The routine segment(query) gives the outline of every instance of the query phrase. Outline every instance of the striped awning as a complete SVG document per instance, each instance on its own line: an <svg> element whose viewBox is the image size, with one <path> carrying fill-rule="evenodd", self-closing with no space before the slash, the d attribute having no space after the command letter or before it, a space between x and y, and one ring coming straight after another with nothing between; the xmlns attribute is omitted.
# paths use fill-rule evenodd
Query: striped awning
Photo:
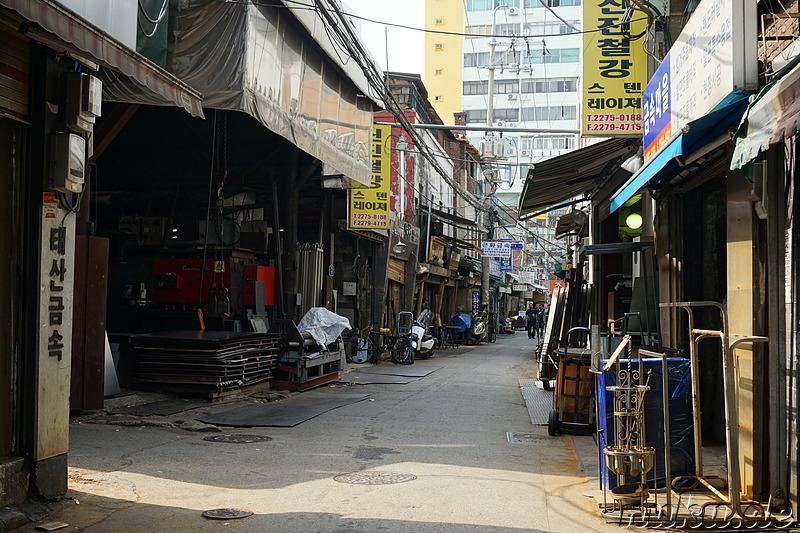
<svg viewBox="0 0 800 533"><path fill-rule="evenodd" d="M201 101L202 97L198 92L168 72L53 0L0 0L0 5L15 11L24 18L37 24L46 31L89 55L100 64L118 71L134 80L173 104L184 109L194 116L203 117ZM34 40L41 40L38 29L30 27L27 34ZM44 42L52 47L52 41Z"/></svg>

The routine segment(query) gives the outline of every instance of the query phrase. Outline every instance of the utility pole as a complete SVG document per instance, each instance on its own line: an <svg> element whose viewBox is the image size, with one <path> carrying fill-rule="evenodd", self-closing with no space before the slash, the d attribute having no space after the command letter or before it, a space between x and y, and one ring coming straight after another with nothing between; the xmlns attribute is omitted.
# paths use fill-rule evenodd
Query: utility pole
<svg viewBox="0 0 800 533"><path fill-rule="evenodd" d="M487 128L493 128L493 112L495 56L496 40L494 36L496 33L496 14L499 9L503 9L509 7L505 4L501 4L494 7L492 17L491 35L489 43L488 85L486 123ZM482 260L481 295L481 303L489 306L490 282L490 258L483 254ZM492 206L491 201L487 193L487 186L483 188L483 199L487 207L486 214L488 221L489 232L491 232L491 226L492 222L490 214ZM491 130L487 130L487 135L494 141L494 134ZM489 180L484 176L486 185L488 186Z"/></svg>

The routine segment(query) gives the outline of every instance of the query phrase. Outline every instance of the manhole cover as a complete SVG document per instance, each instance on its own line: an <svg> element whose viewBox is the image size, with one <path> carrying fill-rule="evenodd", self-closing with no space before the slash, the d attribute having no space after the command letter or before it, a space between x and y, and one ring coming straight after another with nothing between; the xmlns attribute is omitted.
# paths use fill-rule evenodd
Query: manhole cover
<svg viewBox="0 0 800 533"><path fill-rule="evenodd" d="M253 443L270 441L273 439L268 436L251 435L237 434L225 434L223 435L216 435L203 438L203 441L227 443Z"/></svg>
<svg viewBox="0 0 800 533"><path fill-rule="evenodd" d="M253 513L247 510L231 508L222 508L218 509L214 509L205 511L202 514L203 517L211 519L224 520L245 518L251 516Z"/></svg>
<svg viewBox="0 0 800 533"><path fill-rule="evenodd" d="M411 481L417 479L417 476L408 473L385 471L364 471L338 475L333 478L336 481L341 483L361 485L380 485L401 483Z"/></svg>
<svg viewBox="0 0 800 533"><path fill-rule="evenodd" d="M516 444L532 444L545 445L551 447L565 447L565 443L563 439L540 435L527 433L515 432L507 432L508 442Z"/></svg>

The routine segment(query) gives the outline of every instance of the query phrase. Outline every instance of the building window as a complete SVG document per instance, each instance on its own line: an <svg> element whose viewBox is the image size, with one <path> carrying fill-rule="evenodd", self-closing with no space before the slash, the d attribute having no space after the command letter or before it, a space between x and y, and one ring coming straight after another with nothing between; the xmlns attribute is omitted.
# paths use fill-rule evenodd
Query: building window
<svg viewBox="0 0 800 533"><path fill-rule="evenodd" d="M440 51L444 49L444 48L443 44L439 43L436 43L435 46L434 45L436 51Z"/></svg>
<svg viewBox="0 0 800 533"><path fill-rule="evenodd" d="M443 25L444 23L443 18L436 18L435 20L435 24L438 25Z"/></svg>
<svg viewBox="0 0 800 533"><path fill-rule="evenodd" d="M500 5L506 4L509 7L519 7L519 0L466 0L466 9L469 11L484 11L491 10Z"/></svg>
<svg viewBox="0 0 800 533"><path fill-rule="evenodd" d="M463 83L463 95L484 95L488 93L488 82L484 81L467 81Z"/></svg>
<svg viewBox="0 0 800 533"><path fill-rule="evenodd" d="M487 110L466 110L466 123L485 123L487 116Z"/></svg>
<svg viewBox="0 0 800 533"><path fill-rule="evenodd" d="M478 53L470 53L464 54L464 67L482 67L488 65L489 57L489 52L482 52Z"/></svg>
<svg viewBox="0 0 800 533"><path fill-rule="evenodd" d="M493 121L510 121L515 122L519 120L519 109L512 108L510 109L495 109L493 112Z"/></svg>
<svg viewBox="0 0 800 533"><path fill-rule="evenodd" d="M580 30L581 26L581 20L570 20L568 25L561 22L536 22L524 23L522 27L522 34L525 36L543 36L558 35L574 33L573 27Z"/></svg>
<svg viewBox="0 0 800 533"><path fill-rule="evenodd" d="M438 95L436 96L435 96L434 100L437 101L443 101L443 96L439 95Z"/></svg>
<svg viewBox="0 0 800 533"><path fill-rule="evenodd" d="M580 57L580 48L566 48L564 49L555 49L533 50L525 54L524 62L530 64L565 63L569 63L578 62Z"/></svg>
<svg viewBox="0 0 800 533"><path fill-rule="evenodd" d="M495 80L494 85L494 94L507 94L514 93L514 94L519 92L519 82L516 80Z"/></svg>
<svg viewBox="0 0 800 533"><path fill-rule="evenodd" d="M529 8L534 8L547 6L548 7L558 7L581 6L581 0L524 0L524 7Z"/></svg>
<svg viewBox="0 0 800 533"><path fill-rule="evenodd" d="M443 69L435 69L435 75L442 75L443 73Z"/></svg>
<svg viewBox="0 0 800 533"><path fill-rule="evenodd" d="M575 136L568 136L548 136L524 137L520 139L520 148L524 150L570 150L576 148L576 141Z"/></svg>
<svg viewBox="0 0 800 533"><path fill-rule="evenodd" d="M521 80L521 93L546 93L577 92L577 78L568 78L566 79L554 79L544 80L540 79L526 80Z"/></svg>
<svg viewBox="0 0 800 533"><path fill-rule="evenodd" d="M522 108L522 121L542 121L565 120L575 120L577 117L577 110L576 106L541 106L543 107Z"/></svg>

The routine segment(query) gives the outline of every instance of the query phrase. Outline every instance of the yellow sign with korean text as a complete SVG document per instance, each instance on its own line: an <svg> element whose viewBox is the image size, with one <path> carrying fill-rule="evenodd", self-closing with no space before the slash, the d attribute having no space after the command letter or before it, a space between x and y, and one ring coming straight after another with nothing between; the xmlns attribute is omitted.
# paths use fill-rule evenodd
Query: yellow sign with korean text
<svg viewBox="0 0 800 533"><path fill-rule="evenodd" d="M629 23L624 25L625 8L621 0L583 0L583 38L582 135L607 137L642 136L642 92L648 81L648 57L644 48L647 25L647 16L638 9L634 10Z"/></svg>
<svg viewBox="0 0 800 533"><path fill-rule="evenodd" d="M391 126L385 125L373 125L373 129L371 145L372 149L372 172L370 185L366 187L353 188L349 190L349 203L348 228L353 229L390 229L390 170Z"/></svg>

